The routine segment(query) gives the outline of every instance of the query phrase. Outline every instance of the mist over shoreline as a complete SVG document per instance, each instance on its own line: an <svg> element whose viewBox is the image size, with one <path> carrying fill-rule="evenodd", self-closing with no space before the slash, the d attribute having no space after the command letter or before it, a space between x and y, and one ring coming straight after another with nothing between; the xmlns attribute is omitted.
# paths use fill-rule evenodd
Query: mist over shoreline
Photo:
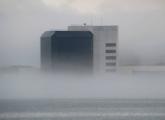
<svg viewBox="0 0 165 120"><path fill-rule="evenodd" d="M93 99L97 98L112 99L165 99L164 86L165 83L164 78L165 77L164 72L148 72L122 73L124 72L116 73L109 73L109 75L92 76L74 75L58 74L60 75L46 74L42 74L38 72L29 72L21 71L23 72L14 73L0 74L0 99L41 99L39 98L46 99L63 99L61 98L70 99L86 99L84 98Z"/></svg>

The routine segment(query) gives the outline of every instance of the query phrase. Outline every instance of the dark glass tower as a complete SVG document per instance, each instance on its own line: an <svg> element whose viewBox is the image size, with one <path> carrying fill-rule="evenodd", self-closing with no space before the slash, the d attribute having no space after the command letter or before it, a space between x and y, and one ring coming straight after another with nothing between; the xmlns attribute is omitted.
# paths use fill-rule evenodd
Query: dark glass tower
<svg viewBox="0 0 165 120"><path fill-rule="evenodd" d="M92 72L93 68L93 35L91 32L87 31L49 31L51 32L46 32L42 35L41 40L41 65L42 69L47 70L51 70L59 72Z"/></svg>

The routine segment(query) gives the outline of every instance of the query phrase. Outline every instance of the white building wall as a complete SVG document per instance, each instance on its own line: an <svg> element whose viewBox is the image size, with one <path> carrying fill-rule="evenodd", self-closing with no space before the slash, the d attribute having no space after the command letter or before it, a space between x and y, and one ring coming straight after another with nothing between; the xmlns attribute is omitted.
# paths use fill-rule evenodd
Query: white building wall
<svg viewBox="0 0 165 120"><path fill-rule="evenodd" d="M94 62L93 60L94 66L94 73L104 73L110 71L116 71L118 64L118 26L69 26L68 29L70 31L91 31L93 33L94 37L94 41L93 45L94 49ZM116 59L111 59L112 56L116 57ZM109 60L108 60L105 58L109 56ZM110 46L114 44L116 45L114 46ZM111 53L106 53L106 51L109 52ZM109 43L109 46L106 46L106 44L108 45ZM115 64L116 65L111 65L111 64ZM115 51L117 52L114 52Z"/></svg>

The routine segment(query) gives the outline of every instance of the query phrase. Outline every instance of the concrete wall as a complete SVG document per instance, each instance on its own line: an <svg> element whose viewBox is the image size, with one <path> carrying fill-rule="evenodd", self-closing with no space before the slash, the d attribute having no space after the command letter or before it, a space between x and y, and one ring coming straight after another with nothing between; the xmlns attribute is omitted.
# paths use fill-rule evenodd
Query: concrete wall
<svg viewBox="0 0 165 120"><path fill-rule="evenodd" d="M51 69L52 65L52 50L51 52L52 48L51 38L55 32L53 31L48 31L44 33L43 33L41 37L41 69L46 70L47 70Z"/></svg>
<svg viewBox="0 0 165 120"><path fill-rule="evenodd" d="M118 64L118 26L69 26L68 29L70 31L91 31L93 33L94 37L94 70L95 73L105 73L107 71L116 71ZM114 56L117 58L114 60L106 60L106 56ZM117 45L113 47L106 47L107 42L108 43L113 43ZM106 53L106 50L116 50L116 53ZM115 63L114 67L113 65L107 66L106 63Z"/></svg>

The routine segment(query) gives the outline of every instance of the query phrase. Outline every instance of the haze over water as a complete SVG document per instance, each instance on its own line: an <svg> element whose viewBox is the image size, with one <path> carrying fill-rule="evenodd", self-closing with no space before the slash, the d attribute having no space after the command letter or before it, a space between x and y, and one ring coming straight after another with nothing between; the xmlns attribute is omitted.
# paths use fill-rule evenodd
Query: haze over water
<svg viewBox="0 0 165 120"><path fill-rule="evenodd" d="M119 25L120 32L119 35L119 64L123 66L132 65L152 65L165 66L165 55L164 50L165 40L165 2L162 0L0 0L0 67L4 67L14 65L34 66L39 68L40 64L40 37L43 32L47 30L64 29L69 25L74 24L82 25L84 23L91 25ZM0 120L54 120L52 119L62 120L66 119L73 120L135 120L165 120L165 76L164 72L151 72L129 73L116 73L102 76L88 77L80 75L74 76L63 75L56 76L40 74L33 71L29 72L24 71L22 72L0 74Z"/></svg>

